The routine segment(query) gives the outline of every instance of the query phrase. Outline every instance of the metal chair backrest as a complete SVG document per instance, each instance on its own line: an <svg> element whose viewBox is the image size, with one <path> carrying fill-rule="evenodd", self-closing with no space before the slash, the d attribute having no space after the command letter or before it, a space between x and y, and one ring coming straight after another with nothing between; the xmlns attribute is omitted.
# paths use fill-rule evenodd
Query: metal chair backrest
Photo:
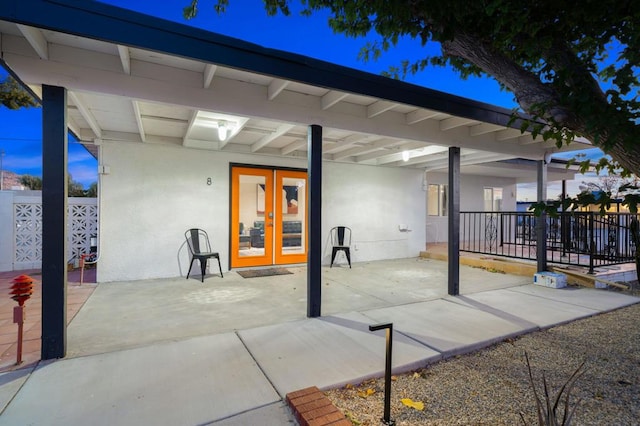
<svg viewBox="0 0 640 426"><path fill-rule="evenodd" d="M204 230L196 228L192 228L185 232L185 237L187 241L190 250L192 254L198 254L207 252L211 252L211 248L209 240L208 235Z"/></svg>
<svg viewBox="0 0 640 426"><path fill-rule="evenodd" d="M333 246L350 246L351 242L351 228L344 226L338 226L331 229L331 240Z"/></svg>

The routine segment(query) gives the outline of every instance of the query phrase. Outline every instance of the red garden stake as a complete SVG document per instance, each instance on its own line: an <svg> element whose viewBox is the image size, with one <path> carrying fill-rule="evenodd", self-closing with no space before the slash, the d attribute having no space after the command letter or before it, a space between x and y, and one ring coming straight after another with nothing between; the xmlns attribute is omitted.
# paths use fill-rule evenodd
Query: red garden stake
<svg viewBox="0 0 640 426"><path fill-rule="evenodd" d="M13 322L18 324L18 337L17 358L16 365L19 365L22 361L23 326L25 318L24 304L31 296L33 292L33 280L30 276L24 275L20 275L14 279L10 294L12 299L18 302L19 306L14 307Z"/></svg>

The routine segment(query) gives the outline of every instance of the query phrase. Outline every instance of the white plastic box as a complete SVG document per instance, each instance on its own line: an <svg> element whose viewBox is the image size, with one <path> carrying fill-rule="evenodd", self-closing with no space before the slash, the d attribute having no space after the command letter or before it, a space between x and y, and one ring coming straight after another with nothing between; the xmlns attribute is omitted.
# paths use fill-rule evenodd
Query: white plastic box
<svg viewBox="0 0 640 426"><path fill-rule="evenodd" d="M563 288L567 286L567 282L566 275L558 273L550 272L540 272L534 274L534 284L543 286L551 288Z"/></svg>

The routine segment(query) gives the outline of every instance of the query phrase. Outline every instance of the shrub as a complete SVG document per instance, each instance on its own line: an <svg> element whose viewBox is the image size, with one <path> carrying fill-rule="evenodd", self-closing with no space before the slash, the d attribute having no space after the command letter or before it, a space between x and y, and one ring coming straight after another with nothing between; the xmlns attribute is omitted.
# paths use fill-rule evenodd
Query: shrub
<svg viewBox="0 0 640 426"><path fill-rule="evenodd" d="M543 371L542 378L544 397L544 402L540 397L536 388L527 352L525 352L525 357L528 370L529 378L535 398L539 426L568 426L570 425L576 410L582 399L578 399L572 407L570 407L570 398L571 392L576 382L585 373L584 366L586 361L583 361L564 384L554 398L550 393L546 378ZM558 409L561 399L563 400L563 413L561 421L558 417ZM527 425L524 415L520 412L520 416L524 424Z"/></svg>

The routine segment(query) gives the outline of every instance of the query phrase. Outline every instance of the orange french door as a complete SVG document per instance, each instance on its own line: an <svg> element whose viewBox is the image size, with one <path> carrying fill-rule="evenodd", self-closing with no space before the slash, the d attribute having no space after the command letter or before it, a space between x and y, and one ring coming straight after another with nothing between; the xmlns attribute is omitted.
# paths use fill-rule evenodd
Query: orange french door
<svg viewBox="0 0 640 426"><path fill-rule="evenodd" d="M306 261L307 249L306 200L306 172L232 166L231 179L231 267L267 266L277 264L301 263Z"/></svg>
<svg viewBox="0 0 640 426"><path fill-rule="evenodd" d="M271 265L273 260L273 171L269 169L238 167L232 167L231 220L231 267L238 267Z"/></svg>
<svg viewBox="0 0 640 426"><path fill-rule="evenodd" d="M275 264L304 263L307 259L307 214L306 210L307 188L307 172L283 170L275 170L275 204L276 208L275 223L276 230L275 235Z"/></svg>

